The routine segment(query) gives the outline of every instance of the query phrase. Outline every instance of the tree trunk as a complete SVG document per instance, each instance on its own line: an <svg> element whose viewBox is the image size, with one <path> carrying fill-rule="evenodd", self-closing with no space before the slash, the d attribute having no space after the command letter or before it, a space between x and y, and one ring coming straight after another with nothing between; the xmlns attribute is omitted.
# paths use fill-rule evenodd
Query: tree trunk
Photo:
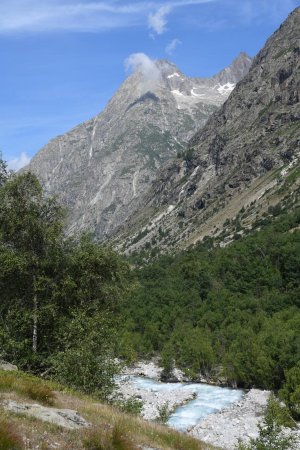
<svg viewBox="0 0 300 450"><path fill-rule="evenodd" d="M35 293L34 297L33 301L34 301L33 320L33 328L32 345L32 349L35 354L37 351L38 333L38 316L37 318L38 312L38 303L37 296Z"/></svg>

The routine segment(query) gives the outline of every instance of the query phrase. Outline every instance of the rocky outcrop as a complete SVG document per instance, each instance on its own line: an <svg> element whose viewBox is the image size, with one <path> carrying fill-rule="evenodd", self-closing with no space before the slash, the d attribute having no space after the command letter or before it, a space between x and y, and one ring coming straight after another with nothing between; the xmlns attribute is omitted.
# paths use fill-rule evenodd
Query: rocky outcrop
<svg viewBox="0 0 300 450"><path fill-rule="evenodd" d="M53 408L42 406L38 404L22 403L11 400L3 402L3 406L7 411L19 414L24 414L38 419L44 421L72 430L87 427L90 425L86 420L79 415L76 411L68 409L61 409Z"/></svg>
<svg viewBox="0 0 300 450"><path fill-rule="evenodd" d="M297 8L270 38L254 60L249 72L236 86L229 98L223 105L192 138L183 157L172 161L158 173L157 178L148 192L140 201L140 209L119 232L118 242L122 250L131 252L149 247L172 248L192 244L206 236L213 236L218 232L227 218L231 219L235 217L240 209L258 200L265 195L277 191L279 200L282 193L280 189L286 177L299 166L300 148L300 8Z"/></svg>
<svg viewBox="0 0 300 450"><path fill-rule="evenodd" d="M154 78L138 70L126 80L101 114L49 142L32 160L26 169L35 173L48 193L57 195L68 210L68 233L74 233L84 230L91 231L99 240L109 236L139 207L139 199L147 191L162 165L184 150L188 141L198 129L204 125L209 117L228 97L234 86L247 72L252 61L246 54L241 54L229 68L212 78L188 78L175 65L165 61L153 62Z"/></svg>
<svg viewBox="0 0 300 450"><path fill-rule="evenodd" d="M17 366L2 360L0 360L0 370L7 371L18 371L18 367Z"/></svg>
<svg viewBox="0 0 300 450"><path fill-rule="evenodd" d="M169 382L169 383L186 382L192 381L179 369L175 367L165 376L164 370L159 364L158 359L154 358L150 361L140 361L136 363L132 366L124 368L123 373L125 375L131 375L140 376L158 381Z"/></svg>
<svg viewBox="0 0 300 450"><path fill-rule="evenodd" d="M164 368L160 367L157 360L154 360L150 361L140 361L129 367L125 367L123 370L123 375L133 375L140 376L148 378L159 381L161 376L161 373L163 369Z"/></svg>

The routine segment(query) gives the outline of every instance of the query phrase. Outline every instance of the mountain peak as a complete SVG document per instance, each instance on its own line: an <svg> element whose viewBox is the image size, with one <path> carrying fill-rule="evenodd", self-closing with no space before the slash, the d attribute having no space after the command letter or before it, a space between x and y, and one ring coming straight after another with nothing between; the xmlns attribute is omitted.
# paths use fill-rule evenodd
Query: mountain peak
<svg viewBox="0 0 300 450"><path fill-rule="evenodd" d="M213 77L215 81L223 85L227 83L236 83L242 79L248 72L252 63L252 58L245 52L240 52L237 57L233 60L231 64Z"/></svg>
<svg viewBox="0 0 300 450"><path fill-rule="evenodd" d="M228 73L229 86L219 85L211 79L195 79L184 75L175 64L165 59L154 61L138 54L129 66L135 70L124 82L103 111L95 118L76 127L68 133L50 142L32 159L28 169L36 173L49 193L58 194L62 202L72 208L69 215L69 232L87 229L101 239L110 234L128 217L137 206L138 199L145 193L156 176L159 168L183 149L196 130L204 126L207 119L226 99L234 87L236 78L231 79Z"/></svg>
<svg viewBox="0 0 300 450"><path fill-rule="evenodd" d="M160 71L163 78L167 77L173 74L173 73L177 73L181 75L179 76L184 76L183 74L176 65L176 64L165 59L160 59L155 62L156 66Z"/></svg>
<svg viewBox="0 0 300 450"><path fill-rule="evenodd" d="M251 60L252 62L252 58L245 52L243 51L242 50L234 60L233 62L247 60Z"/></svg>

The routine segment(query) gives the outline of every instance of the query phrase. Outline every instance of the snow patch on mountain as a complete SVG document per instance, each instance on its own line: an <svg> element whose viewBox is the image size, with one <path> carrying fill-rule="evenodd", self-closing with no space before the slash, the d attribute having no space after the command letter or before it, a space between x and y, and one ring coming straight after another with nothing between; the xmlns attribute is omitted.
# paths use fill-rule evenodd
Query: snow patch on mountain
<svg viewBox="0 0 300 450"><path fill-rule="evenodd" d="M234 89L235 85L236 84L232 83L229 82L223 85L219 85L216 90L222 95L228 95Z"/></svg>
<svg viewBox="0 0 300 450"><path fill-rule="evenodd" d="M180 74L176 72L172 74L167 76L168 79L170 79L174 77L180 77Z"/></svg>

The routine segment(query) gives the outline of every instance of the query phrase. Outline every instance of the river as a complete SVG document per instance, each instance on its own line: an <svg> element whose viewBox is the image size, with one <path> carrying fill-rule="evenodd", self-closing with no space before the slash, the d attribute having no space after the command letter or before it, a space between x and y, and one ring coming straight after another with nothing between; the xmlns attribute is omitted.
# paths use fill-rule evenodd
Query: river
<svg viewBox="0 0 300 450"><path fill-rule="evenodd" d="M139 391L145 390L159 393L169 391L174 391L174 396L178 392L184 390L195 391L196 398L179 407L171 414L167 423L171 427L181 431L185 431L194 426L208 415L216 412L232 403L239 401L244 395L244 391L239 389L233 389L205 384L193 383L163 383L151 379L138 376L131 376L130 379L134 387Z"/></svg>

